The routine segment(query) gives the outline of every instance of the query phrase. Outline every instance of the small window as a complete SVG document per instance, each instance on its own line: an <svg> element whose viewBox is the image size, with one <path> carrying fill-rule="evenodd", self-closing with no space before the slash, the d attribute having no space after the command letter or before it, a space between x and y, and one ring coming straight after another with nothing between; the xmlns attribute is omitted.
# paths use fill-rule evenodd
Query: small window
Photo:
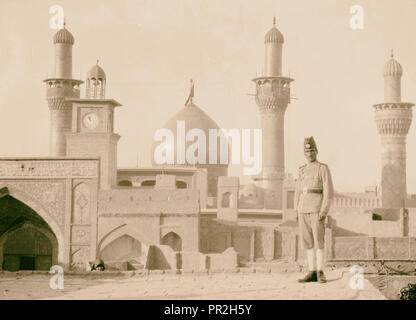
<svg viewBox="0 0 416 320"><path fill-rule="evenodd" d="M231 208L233 207L232 194L228 192L227 192L222 195L221 207L224 208Z"/></svg>
<svg viewBox="0 0 416 320"><path fill-rule="evenodd" d="M119 186L130 187L132 186L132 182L129 180L122 180L118 182L118 184Z"/></svg>
<svg viewBox="0 0 416 320"><path fill-rule="evenodd" d="M156 182L155 180L146 180L142 182L141 185L141 186L152 187L150 186L155 186Z"/></svg>
<svg viewBox="0 0 416 320"><path fill-rule="evenodd" d="M183 181L176 181L176 188L179 189L186 189L187 187L187 183Z"/></svg>

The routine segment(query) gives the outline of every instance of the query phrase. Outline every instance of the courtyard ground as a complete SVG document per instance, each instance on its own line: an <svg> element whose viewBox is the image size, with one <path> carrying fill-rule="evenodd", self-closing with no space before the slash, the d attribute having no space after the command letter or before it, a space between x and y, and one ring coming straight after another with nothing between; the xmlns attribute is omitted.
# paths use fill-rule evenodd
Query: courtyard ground
<svg viewBox="0 0 416 320"><path fill-rule="evenodd" d="M338 268L326 272L328 282L324 284L314 283L301 284L296 280L304 275L298 272L255 272L249 269L236 272L205 274L173 274L145 273L137 274L133 272L119 273L108 273L70 274L64 276L64 290L54 290L49 287L49 282L52 275L26 272L12 273L3 272L0 276L0 299L141 299L178 299L182 300L191 299L204 300L251 299L282 299L286 300L309 299L341 299L345 300L354 299L364 299L377 300L386 298L365 278L363 290L355 290L350 287L350 280L353 275L348 272L349 268Z"/></svg>

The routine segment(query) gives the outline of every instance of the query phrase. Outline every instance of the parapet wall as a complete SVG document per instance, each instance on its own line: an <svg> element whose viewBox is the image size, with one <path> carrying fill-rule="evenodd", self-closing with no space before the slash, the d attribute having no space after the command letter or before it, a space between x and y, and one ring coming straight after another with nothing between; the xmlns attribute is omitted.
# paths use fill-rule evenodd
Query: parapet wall
<svg viewBox="0 0 416 320"><path fill-rule="evenodd" d="M412 237L374 237L360 236L358 237L333 237L331 243L328 243L328 260L410 260L416 260L416 238Z"/></svg>
<svg viewBox="0 0 416 320"><path fill-rule="evenodd" d="M98 211L100 215L107 213L117 213L121 214L136 213L154 213L158 214L163 213L194 214L199 212L199 191L191 189L159 190L152 189L148 190L129 188L131 189L122 189L100 190L98 197Z"/></svg>
<svg viewBox="0 0 416 320"><path fill-rule="evenodd" d="M331 207L336 208L341 208L345 207L349 208L351 207L370 208L374 208L381 207L381 198L379 198L372 196L367 196L364 194L360 195L350 196L345 196L339 195L341 196L334 197Z"/></svg>

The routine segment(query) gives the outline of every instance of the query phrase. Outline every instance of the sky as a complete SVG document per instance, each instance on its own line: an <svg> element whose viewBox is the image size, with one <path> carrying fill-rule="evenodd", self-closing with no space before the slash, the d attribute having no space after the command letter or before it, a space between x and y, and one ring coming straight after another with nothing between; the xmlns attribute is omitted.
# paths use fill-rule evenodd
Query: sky
<svg viewBox="0 0 416 320"><path fill-rule="evenodd" d="M49 112L45 97L46 91L42 80L52 74L54 49L52 39L55 31L49 27L51 5L60 5L64 9L67 27L75 37L73 52L73 77L85 80L86 73L98 59L107 76L106 97L119 101L123 106L117 109L115 116L115 131L121 135L118 147L118 167L150 166L150 150L154 132L183 106L189 92L189 79L195 82L195 103L213 118L221 128L260 128L260 117L253 96L255 89L252 79L262 74L264 59L264 35L271 27L274 14L279 28L285 38L283 49L283 75L292 77L292 101L285 114L285 151L286 171L296 176L299 168L305 161L303 154L303 138L314 135L319 150L318 159L330 166L336 191L362 192L365 186L375 185L380 180L380 139L375 126L373 104L383 102L382 66L389 59L391 48L404 69L402 80L402 101L416 102L416 44L412 31L416 29L416 1L412 0L336 0L258 0L254 1L224 0L88 0L55 1L0 0L0 157L47 156L49 152ZM416 125L412 124L407 140L407 181L409 193L416 193ZM350 29L350 7L358 4L364 8L364 29ZM242 175L242 166L230 166L229 175ZM247 183L250 178L242 176L241 183Z"/></svg>

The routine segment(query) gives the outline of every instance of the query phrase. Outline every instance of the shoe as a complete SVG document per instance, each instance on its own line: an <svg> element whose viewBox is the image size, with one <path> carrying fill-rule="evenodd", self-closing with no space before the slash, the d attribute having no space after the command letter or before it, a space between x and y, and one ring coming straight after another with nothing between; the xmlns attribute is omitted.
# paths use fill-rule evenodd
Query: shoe
<svg viewBox="0 0 416 320"><path fill-rule="evenodd" d="M317 282L317 272L315 271L311 271L303 278L298 280L298 282L304 283L307 282Z"/></svg>
<svg viewBox="0 0 416 320"><path fill-rule="evenodd" d="M327 281L325 276L323 272L324 271L318 271L317 275L317 279L319 283L326 283Z"/></svg>

